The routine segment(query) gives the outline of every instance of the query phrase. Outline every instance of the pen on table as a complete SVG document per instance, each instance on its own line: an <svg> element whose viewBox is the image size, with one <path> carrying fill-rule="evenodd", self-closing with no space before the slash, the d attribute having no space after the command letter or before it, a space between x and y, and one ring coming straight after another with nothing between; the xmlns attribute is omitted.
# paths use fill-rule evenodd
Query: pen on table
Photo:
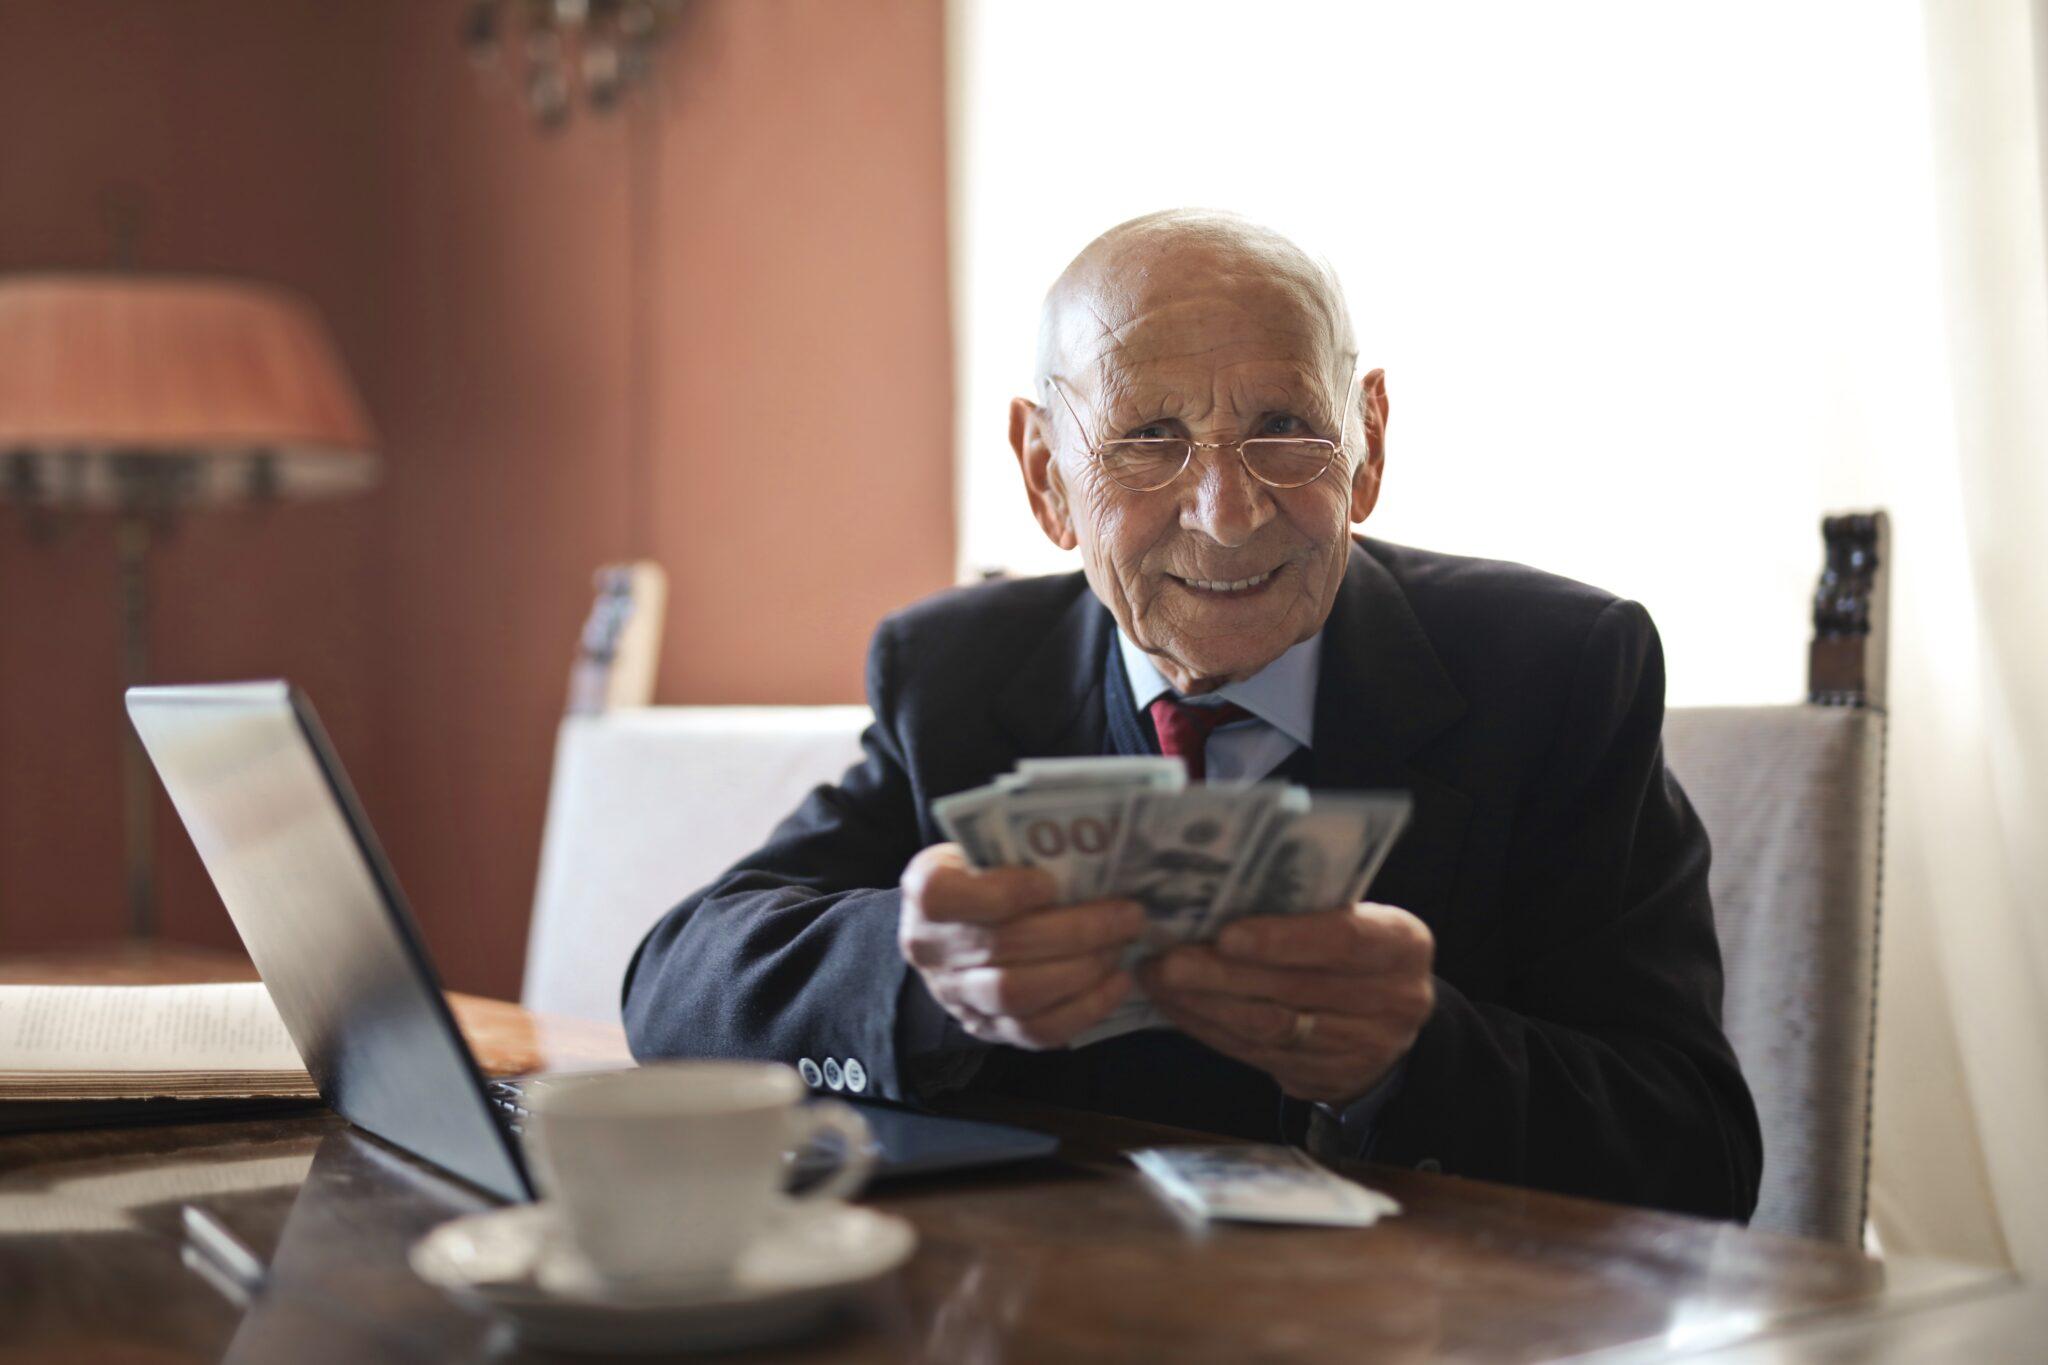
<svg viewBox="0 0 2048 1365"><path fill-rule="evenodd" d="M196 1205L186 1204L181 1207L181 1220L187 1241L186 1252L196 1251L198 1255L183 1258L198 1271L226 1293L229 1287L244 1302L263 1291L268 1277L267 1269L258 1256L217 1217Z"/></svg>

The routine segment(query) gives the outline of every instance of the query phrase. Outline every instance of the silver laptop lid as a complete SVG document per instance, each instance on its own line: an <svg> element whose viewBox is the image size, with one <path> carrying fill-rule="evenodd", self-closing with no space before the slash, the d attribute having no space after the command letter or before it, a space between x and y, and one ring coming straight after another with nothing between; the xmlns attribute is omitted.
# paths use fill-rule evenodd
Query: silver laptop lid
<svg viewBox="0 0 2048 1365"><path fill-rule="evenodd" d="M494 1118L472 1056L458 1031L394 877L308 701L284 681L131 689L127 710L251 957L324 1098L349 1121L506 1199L530 1199L532 1191L515 1145Z"/></svg>

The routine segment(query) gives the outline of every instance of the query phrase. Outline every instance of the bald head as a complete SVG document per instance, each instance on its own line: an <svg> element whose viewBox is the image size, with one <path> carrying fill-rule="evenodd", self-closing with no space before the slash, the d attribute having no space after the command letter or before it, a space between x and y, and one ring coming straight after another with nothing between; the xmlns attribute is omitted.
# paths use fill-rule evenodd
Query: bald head
<svg viewBox="0 0 2048 1365"><path fill-rule="evenodd" d="M1356 356L1356 344L1346 303L1334 271L1279 233L1233 214L1203 209L1174 209L1147 214L1107 230L1078 254L1047 293L1040 313L1036 383L1044 397L1049 376L1073 383L1118 351L1126 328L1195 292L1242 295L1270 318L1269 328L1298 328L1304 340L1326 346L1331 363L1347 374Z"/></svg>

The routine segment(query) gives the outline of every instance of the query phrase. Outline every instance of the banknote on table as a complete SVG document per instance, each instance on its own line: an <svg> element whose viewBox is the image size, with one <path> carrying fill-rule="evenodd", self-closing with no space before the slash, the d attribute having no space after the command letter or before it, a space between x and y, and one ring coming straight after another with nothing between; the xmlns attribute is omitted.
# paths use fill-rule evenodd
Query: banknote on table
<svg viewBox="0 0 2048 1365"><path fill-rule="evenodd" d="M1318 1164L1299 1149L1268 1145L1238 1144L1210 1146L1172 1146L1135 1150L1128 1155L1148 1181L1171 1202L1205 1220L1343 1227L1369 1227L1384 1217L1402 1211L1397 1200L1342 1177Z"/></svg>
<svg viewBox="0 0 2048 1365"><path fill-rule="evenodd" d="M1407 822L1412 801L1406 792L1310 792L1284 783L1191 785L1176 758L1106 757L1026 759L993 783L935 801L932 811L941 827L977 867L1033 866L1053 877L1059 903L1131 898L1144 906L1148 929L1124 957L1127 968L1172 945L1211 941L1227 924L1243 916L1328 910L1361 899ZM1166 1023L1148 1001L1135 992L1112 1015L1074 1041L1075 1047Z"/></svg>

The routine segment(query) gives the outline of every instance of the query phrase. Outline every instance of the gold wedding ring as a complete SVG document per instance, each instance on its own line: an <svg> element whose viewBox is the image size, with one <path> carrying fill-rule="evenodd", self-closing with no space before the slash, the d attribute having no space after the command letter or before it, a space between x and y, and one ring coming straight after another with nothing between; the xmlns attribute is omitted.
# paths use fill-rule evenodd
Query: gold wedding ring
<svg viewBox="0 0 2048 1365"><path fill-rule="evenodd" d="M1290 1047L1299 1048L1304 1047L1313 1034L1316 1026L1316 1017L1312 1012L1297 1011L1294 1016L1289 1042Z"/></svg>

